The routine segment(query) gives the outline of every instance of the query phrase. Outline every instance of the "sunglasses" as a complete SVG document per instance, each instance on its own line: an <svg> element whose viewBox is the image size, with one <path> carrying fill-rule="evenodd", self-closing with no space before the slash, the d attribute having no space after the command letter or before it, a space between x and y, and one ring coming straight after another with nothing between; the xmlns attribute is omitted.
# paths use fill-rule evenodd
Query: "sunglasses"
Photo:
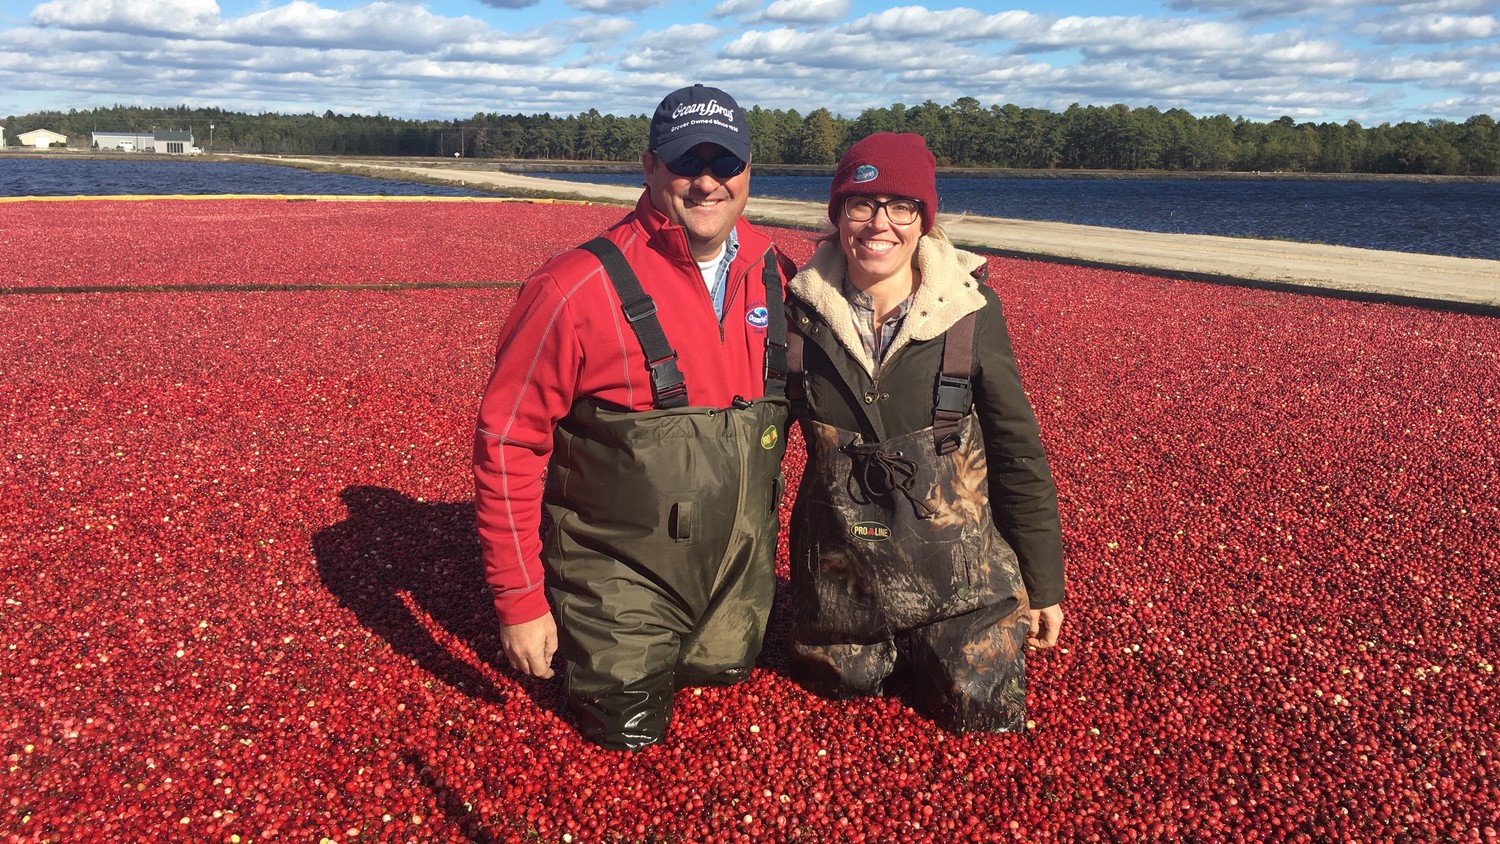
<svg viewBox="0 0 1500 844"><path fill-rule="evenodd" d="M736 176L743 172L747 166L746 162L729 153L713 158L705 158L691 153L687 153L669 161L661 159L668 170L678 176L694 178L700 175L706 166L716 178L724 179Z"/></svg>

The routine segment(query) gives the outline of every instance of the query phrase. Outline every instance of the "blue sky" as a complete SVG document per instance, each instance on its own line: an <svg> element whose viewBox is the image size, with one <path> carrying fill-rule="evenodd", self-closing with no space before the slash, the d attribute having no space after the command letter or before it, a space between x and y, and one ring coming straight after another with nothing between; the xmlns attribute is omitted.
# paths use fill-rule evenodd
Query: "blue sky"
<svg viewBox="0 0 1500 844"><path fill-rule="evenodd" d="M1007 103L1060 110L1072 103L1183 108L1194 114L1375 123L1500 113L1500 0L1419 0L1363 4L1344 0L1123 0L1117 2L857 3L846 0L716 0L707 3L642 0L9 0L0 11L0 116L118 104L216 106L238 111L374 113L413 118L462 119L478 112L570 114L588 110L620 114L648 114L664 93L684 84L703 82L727 89L743 105L809 111L821 107L852 118L865 108L973 97L984 106Z"/></svg>

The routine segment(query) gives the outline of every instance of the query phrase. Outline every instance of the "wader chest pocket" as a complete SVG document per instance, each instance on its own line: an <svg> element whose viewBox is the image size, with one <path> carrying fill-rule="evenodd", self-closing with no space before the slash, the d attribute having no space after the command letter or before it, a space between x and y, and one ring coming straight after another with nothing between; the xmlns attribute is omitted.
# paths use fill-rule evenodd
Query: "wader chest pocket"
<svg viewBox="0 0 1500 844"><path fill-rule="evenodd" d="M669 514L668 527L670 537L677 542L686 543L694 540L697 532L696 527L697 513L698 509L692 500L675 502L672 506Z"/></svg>

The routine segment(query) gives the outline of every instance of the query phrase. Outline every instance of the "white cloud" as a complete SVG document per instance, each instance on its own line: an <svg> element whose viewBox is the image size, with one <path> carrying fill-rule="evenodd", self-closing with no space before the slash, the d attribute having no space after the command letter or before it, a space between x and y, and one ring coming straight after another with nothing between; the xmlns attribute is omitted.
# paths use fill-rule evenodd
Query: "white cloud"
<svg viewBox="0 0 1500 844"><path fill-rule="evenodd" d="M1415 0L1415 2L1399 3L1394 6L1393 12L1398 15L1485 13L1492 13L1500 9L1500 4L1492 0Z"/></svg>
<svg viewBox="0 0 1500 844"><path fill-rule="evenodd" d="M565 0L568 6L579 11L614 14L639 12L662 5L665 0Z"/></svg>
<svg viewBox="0 0 1500 844"><path fill-rule="evenodd" d="M908 63L931 61L932 57L924 52L923 45L884 43L869 35L844 35L830 39L826 34L795 29L779 28L774 30L746 32L725 45L721 53L726 59L757 60L770 67L782 68L797 67L813 72L867 70L874 72L909 70ZM942 58L945 63L956 58L950 54Z"/></svg>
<svg viewBox="0 0 1500 844"><path fill-rule="evenodd" d="M1009 11L988 15L969 8L935 11L917 6L893 7L858 19L847 28L850 32L875 34L885 38L907 39L920 38L938 38L955 41L965 41L989 39L1017 39L1035 34L1046 26L1046 18L1024 11Z"/></svg>
<svg viewBox="0 0 1500 844"><path fill-rule="evenodd" d="M1299 17L1337 12L1372 5L1358 0L1167 0L1166 7L1176 11L1227 12L1239 17L1251 19L1261 19L1282 16Z"/></svg>
<svg viewBox="0 0 1500 844"><path fill-rule="evenodd" d="M1420 82L1440 80L1452 80L1461 78L1469 71L1464 63L1456 61L1435 61L1405 57L1400 57L1373 64L1369 69L1356 74L1354 78L1364 81L1393 82Z"/></svg>
<svg viewBox="0 0 1500 844"><path fill-rule="evenodd" d="M594 43L614 41L625 36L635 29L636 24L627 18L613 17L584 17L565 22L573 38L583 43Z"/></svg>
<svg viewBox="0 0 1500 844"><path fill-rule="evenodd" d="M716 18L734 16L751 12L760 6L762 0L722 0L710 10L709 17Z"/></svg>
<svg viewBox="0 0 1500 844"><path fill-rule="evenodd" d="M985 105L1004 103L1060 109L1071 103L1185 108L1196 114L1230 113L1261 119L1287 114L1310 119L1402 119L1427 111L1451 117L1459 109L1494 112L1500 95L1500 32L1494 0L1399 0L1362 4L1344 0L1166 0L1181 12L1156 11L1125 16L1058 16L1043 4L1014 4L1008 12L968 7L867 6L851 21L847 0L722 0L707 13L684 6L676 26L643 31L634 12L656 0L573 0L574 8L608 8L613 14L568 17L549 4L536 28L521 32L415 0L264 0L227 16L213 0L29 0L36 4L27 21L0 21L0 114L128 102L173 105L185 102L243 110L341 111L449 118L482 110L647 113L667 90L699 81L724 87L745 105L810 111L821 106L850 117L869 107L974 97ZM516 18L467 6L497 22Z"/></svg>
<svg viewBox="0 0 1500 844"><path fill-rule="evenodd" d="M849 0L776 0L763 12L763 18L768 21L782 23L830 23L844 18L848 13L850 5Z"/></svg>
<svg viewBox="0 0 1500 844"><path fill-rule="evenodd" d="M644 48L680 52L686 51L700 52L710 42L724 33L719 27L704 23L680 24L645 33L635 43Z"/></svg>
<svg viewBox="0 0 1500 844"><path fill-rule="evenodd" d="M670 73L682 68L681 54L674 50L664 50L653 48L641 48L630 52L619 61L618 66L620 70L629 73Z"/></svg>
<svg viewBox="0 0 1500 844"><path fill-rule="evenodd" d="M433 57L441 60L519 63L527 65L539 65L557 57L567 50L568 44L551 39L532 37L510 37L497 35L486 38L474 38L462 43L438 51Z"/></svg>
<svg viewBox="0 0 1500 844"><path fill-rule="evenodd" d="M1059 20L1022 42L1021 48L1041 47L1049 49L1070 48L1102 54L1127 53L1154 53L1207 54L1226 50L1237 51L1249 39L1249 33L1241 26L1212 22L1190 22L1134 17L1068 17Z"/></svg>
<svg viewBox="0 0 1500 844"><path fill-rule="evenodd" d="M1447 44L1453 42L1488 38L1500 33L1500 22L1493 15L1473 16L1427 15L1414 17L1402 17L1386 24L1373 24L1363 29L1364 33L1372 35L1378 42L1392 44L1418 43L1423 44Z"/></svg>
<svg viewBox="0 0 1500 844"><path fill-rule="evenodd" d="M769 61L777 61L783 57L789 59L809 51L823 41L823 37L806 31L784 28L765 31L752 31L741 34L723 48L722 55L732 58L749 58L759 56Z"/></svg>
<svg viewBox="0 0 1500 844"><path fill-rule="evenodd" d="M1270 48L1264 51L1264 57L1270 61L1279 64L1318 65L1334 62L1340 62L1348 58L1346 52L1336 43L1324 40L1316 41L1299 40L1282 46Z"/></svg>
<svg viewBox="0 0 1500 844"><path fill-rule="evenodd" d="M435 15L423 7L391 2L377 2L343 11L324 8L308 0L293 0L285 5L255 12L217 27L211 36L220 39L254 44L361 48L415 52L441 49L452 43L486 39L494 32L485 24L473 18L448 18Z"/></svg>
<svg viewBox="0 0 1500 844"><path fill-rule="evenodd" d="M1474 89L1488 92L1493 95L1500 87L1500 71L1491 69L1485 72L1472 74L1466 82L1472 85Z"/></svg>
<svg viewBox="0 0 1500 844"><path fill-rule="evenodd" d="M163 0L159 2L136 2L132 0L52 0L35 7L30 19L39 25L85 30L103 30L148 33L190 33L212 25L219 20L219 6L212 0Z"/></svg>

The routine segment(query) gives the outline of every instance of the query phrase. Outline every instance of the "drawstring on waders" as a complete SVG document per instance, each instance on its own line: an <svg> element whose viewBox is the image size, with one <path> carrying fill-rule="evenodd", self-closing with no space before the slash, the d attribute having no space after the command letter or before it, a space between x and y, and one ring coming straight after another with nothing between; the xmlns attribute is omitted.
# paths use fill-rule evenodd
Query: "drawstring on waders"
<svg viewBox="0 0 1500 844"><path fill-rule="evenodd" d="M859 450L852 441L838 450L851 458L852 463L848 490L852 499L861 504L877 503L875 499L885 499L894 502L894 493L900 493L912 506L918 519L929 519L936 515L935 510L913 495L912 488L916 480L917 465L915 461L902 455L901 451L889 452L879 448Z"/></svg>

